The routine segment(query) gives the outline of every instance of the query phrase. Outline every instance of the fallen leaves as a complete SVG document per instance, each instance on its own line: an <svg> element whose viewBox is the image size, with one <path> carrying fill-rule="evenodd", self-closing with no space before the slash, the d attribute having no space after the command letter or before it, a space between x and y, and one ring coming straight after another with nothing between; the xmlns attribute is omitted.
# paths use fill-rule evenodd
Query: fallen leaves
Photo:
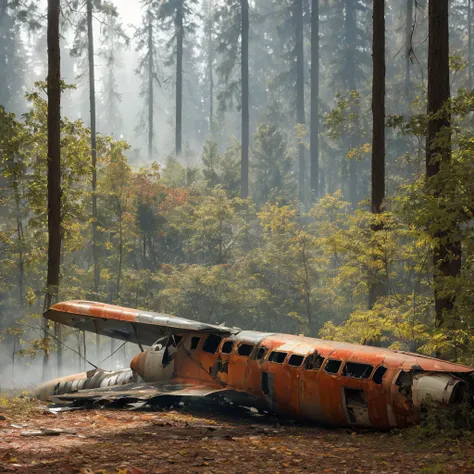
<svg viewBox="0 0 474 474"><path fill-rule="evenodd" d="M0 423L0 472L27 472L33 474L59 473L72 474L96 474L191 473L203 474L221 472L250 474L263 472L276 473L376 473L417 472L436 463L441 466L441 472L454 472L458 474L472 472L473 446L467 443L456 448L440 445L413 446L403 437L373 433L360 433L356 436L344 430L326 430L307 425L282 424L270 419L241 418L213 411L179 412L136 412L101 410L59 412L49 419L47 428L40 410L34 417L27 416L12 423ZM25 432L39 432L42 434L25 436Z"/></svg>

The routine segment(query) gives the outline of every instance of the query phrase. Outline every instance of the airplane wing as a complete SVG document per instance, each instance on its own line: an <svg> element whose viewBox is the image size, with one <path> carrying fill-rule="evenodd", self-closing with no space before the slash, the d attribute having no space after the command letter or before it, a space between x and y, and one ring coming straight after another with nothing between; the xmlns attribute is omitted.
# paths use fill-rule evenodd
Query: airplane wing
<svg viewBox="0 0 474 474"><path fill-rule="evenodd" d="M160 313L145 311L101 303L86 301L66 301L51 306L44 314L45 318L77 329L84 330L107 336L129 342L150 346L161 337L168 335L185 332L212 332L226 336L238 332L238 329L208 324Z"/></svg>
<svg viewBox="0 0 474 474"><path fill-rule="evenodd" d="M50 396L48 399L54 402L71 402L76 406L92 404L96 402L106 402L110 403L117 402L124 404L139 402L144 402L151 403L155 401L159 403L160 398L168 397L193 398L209 398L215 396L224 397L236 404L248 406L258 406L259 402L256 398L244 392L226 388L216 384L208 384L193 380L182 380L176 379L171 381L147 383L135 383L85 390L80 390L75 392Z"/></svg>

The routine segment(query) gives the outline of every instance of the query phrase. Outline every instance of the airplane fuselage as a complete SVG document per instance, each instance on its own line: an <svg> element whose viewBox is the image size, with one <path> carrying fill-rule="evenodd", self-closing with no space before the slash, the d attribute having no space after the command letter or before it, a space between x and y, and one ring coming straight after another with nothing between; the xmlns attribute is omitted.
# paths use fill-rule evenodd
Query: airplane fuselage
<svg viewBox="0 0 474 474"><path fill-rule="evenodd" d="M433 401L448 404L462 397L466 388L463 380L449 373L458 365L414 354L397 353L391 350L282 334L273 334L250 331L242 331L235 335L224 337L213 334L194 333L178 335L179 342L171 361L167 364L162 363L162 349L157 351L155 345L140 354L132 361L131 368L148 383L173 377L183 380L217 384L248 393L260 401L261 405L282 414L335 426L356 425L384 429L407 426L418 422L420 405L428 393ZM427 369L421 368L420 361Z"/></svg>
<svg viewBox="0 0 474 474"><path fill-rule="evenodd" d="M334 426L356 426L386 429L405 427L419 422L422 409L427 402L448 405L468 398L472 403L472 376L474 368L416 354L382 348L283 334L248 331L203 323L169 315L87 301L70 301L56 304L44 314L49 319L79 329L149 346L133 359L129 369L110 372L98 370L57 379L42 385L36 392L41 399L79 400L116 399L149 400L160 397L206 397L214 395L232 397L238 403L247 404L293 417Z"/></svg>

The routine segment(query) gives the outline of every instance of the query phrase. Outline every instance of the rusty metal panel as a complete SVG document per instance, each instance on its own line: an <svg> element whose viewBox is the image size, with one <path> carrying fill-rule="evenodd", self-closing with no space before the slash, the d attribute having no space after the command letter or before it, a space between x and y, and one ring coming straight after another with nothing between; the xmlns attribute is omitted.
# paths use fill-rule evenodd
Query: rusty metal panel
<svg viewBox="0 0 474 474"><path fill-rule="evenodd" d="M62 390L79 392L59 396L72 400L80 398L90 400L117 398L146 400L167 395L195 397L209 396L226 393L242 403L246 400L276 412L335 426L369 426L380 429L408 426L420 420L420 408L428 395L440 404L452 403L467 390L467 384L457 376L474 372L474 368L451 363L421 355L375 347L315 339L302 336L246 331L201 323L167 315L84 301L58 303L46 313L46 317L71 326L152 346L133 358L130 371L116 374L86 373L51 382L43 387L43 394L57 386ZM141 377L154 383L123 386L128 376ZM152 345L158 338L172 334L182 336L179 344L169 337L163 338L163 346ZM305 359L298 367L288 364L293 354ZM233 342L232 351L222 351L226 342ZM247 344L254 345L252 350L238 351ZM215 344L204 348L207 338ZM279 358L270 356L275 351L283 355ZM106 383L114 386L105 388L101 385Z"/></svg>

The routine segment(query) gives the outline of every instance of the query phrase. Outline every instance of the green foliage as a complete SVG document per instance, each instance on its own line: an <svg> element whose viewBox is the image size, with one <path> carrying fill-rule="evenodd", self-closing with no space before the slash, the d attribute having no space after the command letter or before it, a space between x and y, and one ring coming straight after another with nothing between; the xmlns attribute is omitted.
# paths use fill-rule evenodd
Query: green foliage
<svg viewBox="0 0 474 474"><path fill-rule="evenodd" d="M223 188L230 197L235 197L239 194L240 188L240 161L241 149L240 144L236 141L227 149L223 155L219 155L217 142L212 141L207 141L204 146L202 157L204 179L207 187L210 190L218 186Z"/></svg>
<svg viewBox="0 0 474 474"><path fill-rule="evenodd" d="M474 439L474 415L472 407L467 401L463 403L453 404L447 408L443 408L432 405L428 406L426 415L420 424L410 429L407 436L422 440L437 438L443 438L453 440L461 438Z"/></svg>
<svg viewBox="0 0 474 474"><path fill-rule="evenodd" d="M184 167L176 158L169 156L166 161L165 165L162 172L162 178L164 183L168 186L174 188L183 188L191 186L199 180L199 171L197 168L189 167Z"/></svg>
<svg viewBox="0 0 474 474"><path fill-rule="evenodd" d="M257 203L261 205L269 201L278 201L281 203L287 203L294 195L294 191L295 185L292 170L293 165L292 160L288 153L286 140L282 132L274 124L260 124L255 135L255 140L253 149L251 162L253 171L252 190L252 195Z"/></svg>

